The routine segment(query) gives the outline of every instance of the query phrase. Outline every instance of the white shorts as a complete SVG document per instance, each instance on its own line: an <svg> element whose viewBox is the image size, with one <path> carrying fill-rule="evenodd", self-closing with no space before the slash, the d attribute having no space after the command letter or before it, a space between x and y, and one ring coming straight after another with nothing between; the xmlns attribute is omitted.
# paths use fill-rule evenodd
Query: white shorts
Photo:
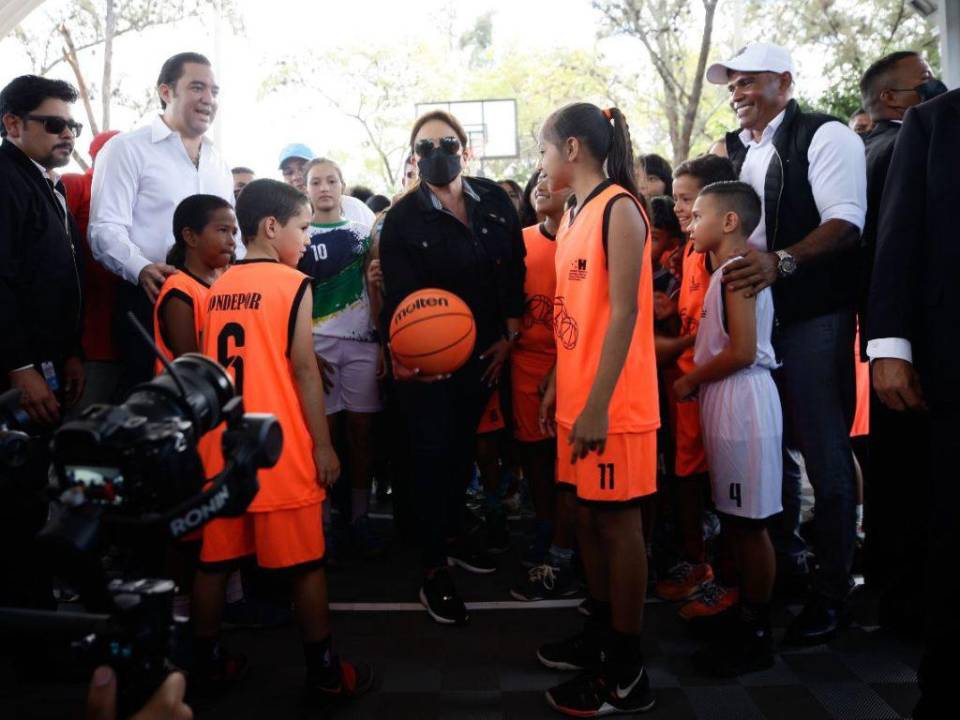
<svg viewBox="0 0 960 720"><path fill-rule="evenodd" d="M379 384L376 375L379 352L379 345L375 342L365 342L314 334L314 351L333 367L332 380L333 385L329 392L325 393L325 413L329 415L345 410L352 412L369 413L379 412L382 408Z"/></svg>
<svg viewBox="0 0 960 720"><path fill-rule="evenodd" d="M782 511L782 413L778 392L769 371L751 368L714 383L703 384L699 391L700 416L715 505L719 512L738 517L763 520Z"/></svg>

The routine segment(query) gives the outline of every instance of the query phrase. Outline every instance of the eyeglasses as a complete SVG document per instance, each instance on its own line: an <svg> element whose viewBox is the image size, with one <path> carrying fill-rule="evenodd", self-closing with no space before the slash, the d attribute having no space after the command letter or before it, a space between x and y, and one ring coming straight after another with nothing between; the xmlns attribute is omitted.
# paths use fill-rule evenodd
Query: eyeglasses
<svg viewBox="0 0 960 720"><path fill-rule="evenodd" d="M51 134L58 135L63 133L64 129L69 128L75 137L79 137L83 129L83 125L71 119L66 119L62 117L53 115L38 115L30 114L23 117L27 120L31 120L44 123L44 131Z"/></svg>
<svg viewBox="0 0 960 720"><path fill-rule="evenodd" d="M461 144L458 138L451 136L446 136L439 139L439 146L435 145L433 139L425 138L417 142L414 148L416 154L423 158L429 158L439 148L442 152L448 155L455 155L461 150Z"/></svg>

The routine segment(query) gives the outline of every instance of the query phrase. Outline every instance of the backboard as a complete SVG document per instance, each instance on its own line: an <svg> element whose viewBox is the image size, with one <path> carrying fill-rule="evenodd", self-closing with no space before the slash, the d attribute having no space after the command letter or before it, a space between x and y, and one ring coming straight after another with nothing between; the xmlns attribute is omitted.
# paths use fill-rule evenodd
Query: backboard
<svg viewBox="0 0 960 720"><path fill-rule="evenodd" d="M466 101L446 101L419 103L415 106L417 117L432 110L445 110L455 116L463 126L468 135L473 156L480 161L487 159L510 159L518 156L517 118L517 107L515 99L483 99Z"/></svg>

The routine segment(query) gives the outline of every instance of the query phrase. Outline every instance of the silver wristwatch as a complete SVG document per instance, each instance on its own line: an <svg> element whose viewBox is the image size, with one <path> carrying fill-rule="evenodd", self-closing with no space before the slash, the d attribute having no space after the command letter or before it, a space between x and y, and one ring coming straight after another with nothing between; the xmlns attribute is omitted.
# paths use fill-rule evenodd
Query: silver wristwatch
<svg viewBox="0 0 960 720"><path fill-rule="evenodd" d="M777 271L779 276L784 278L789 277L797 270L797 263L795 258L785 250L780 250L775 253L778 258Z"/></svg>

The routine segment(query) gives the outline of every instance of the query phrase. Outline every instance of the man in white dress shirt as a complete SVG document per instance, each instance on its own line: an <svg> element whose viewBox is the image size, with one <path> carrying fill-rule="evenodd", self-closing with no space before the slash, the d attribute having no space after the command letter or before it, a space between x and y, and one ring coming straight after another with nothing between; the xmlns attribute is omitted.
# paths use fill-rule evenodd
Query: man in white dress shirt
<svg viewBox="0 0 960 720"><path fill-rule="evenodd" d="M796 456L801 455L815 494L814 549L817 563L812 578L812 592L804 608L788 629L787 642L818 643L832 638L841 622L844 602L850 590L856 526L854 465L849 436L855 403L854 354L855 312L858 284L858 243L866 212L866 177L863 143L843 122L824 114L803 112L792 98L795 71L789 51L769 43L753 43L726 62L712 64L706 75L710 82L727 86L740 128L726 136L726 150L741 179L753 186L762 199L762 219L749 241L754 249L725 270L725 280L734 291L743 288L754 294L772 285L777 323L773 341L783 368L777 373L785 421L784 510L778 540L778 573L802 570L803 546L798 536L801 473Z"/></svg>
<svg viewBox="0 0 960 720"><path fill-rule="evenodd" d="M93 255L105 266L125 280L118 294L118 314L115 332L127 386L150 378L154 359L125 316L131 310L149 330L152 326L152 305L166 277L176 270L166 263L167 252L173 244L172 221L175 208L185 197L200 193L216 195L234 202L232 172L206 134L216 116L219 90L209 61L198 53L181 53L165 61L156 84L162 110L148 125L117 137L102 150L95 167L88 234Z"/></svg>

